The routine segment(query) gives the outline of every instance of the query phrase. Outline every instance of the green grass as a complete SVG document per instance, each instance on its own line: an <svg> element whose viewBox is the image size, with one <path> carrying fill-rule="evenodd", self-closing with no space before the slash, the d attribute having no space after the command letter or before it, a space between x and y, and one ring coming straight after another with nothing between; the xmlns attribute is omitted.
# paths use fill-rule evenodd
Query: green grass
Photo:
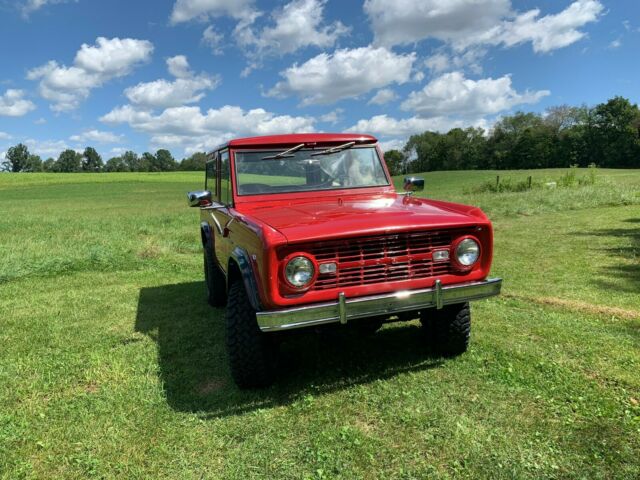
<svg viewBox="0 0 640 480"><path fill-rule="evenodd" d="M346 335L302 335L283 346L283 372L279 383L266 391L242 392L234 387L227 368L223 342L222 310L211 310L204 301L196 210L186 208L185 191L201 187L200 173L155 174L0 175L0 470L0 478L471 478L640 478L640 171L602 170L595 185L511 193L464 193L499 174L514 181L557 179L565 170L515 172L439 172L426 174L425 196L480 205L495 222L495 254L493 274L505 278L503 296L473 304L474 327L470 352L453 360L434 357L426 350L416 322L388 325L370 339Z"/></svg>

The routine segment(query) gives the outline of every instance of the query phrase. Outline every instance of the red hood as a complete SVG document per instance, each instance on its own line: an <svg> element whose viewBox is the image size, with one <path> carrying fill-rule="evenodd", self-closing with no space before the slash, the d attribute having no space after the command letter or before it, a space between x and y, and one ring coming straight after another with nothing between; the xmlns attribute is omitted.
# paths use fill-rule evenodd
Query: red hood
<svg viewBox="0 0 640 480"><path fill-rule="evenodd" d="M460 227L489 223L479 208L400 195L387 195L325 198L303 201L299 199L266 204L243 205L242 211L260 221L267 224L282 233L290 243L339 237L391 232L456 226Z"/></svg>

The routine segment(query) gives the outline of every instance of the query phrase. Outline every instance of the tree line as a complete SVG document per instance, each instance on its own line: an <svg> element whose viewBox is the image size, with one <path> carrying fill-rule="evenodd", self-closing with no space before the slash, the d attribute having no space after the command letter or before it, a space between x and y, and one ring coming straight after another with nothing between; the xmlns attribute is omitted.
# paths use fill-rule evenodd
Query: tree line
<svg viewBox="0 0 640 480"><path fill-rule="evenodd" d="M394 150L385 153L385 158L393 175L408 173L441 170L506 169L529 169L595 165L606 168L640 168L640 108L625 98L617 96L594 107L575 107L564 105L552 107L542 114L518 112L513 115L504 117L488 132L480 128L455 128L445 133L428 131L410 137L402 151Z"/></svg>
<svg viewBox="0 0 640 480"><path fill-rule="evenodd" d="M69 149L62 151L57 159L49 158L43 161L40 156L30 153L27 146L21 143L8 149L5 160L1 166L3 170L13 172L42 172L63 173L86 172L160 172L181 170L186 171L200 170L204 171L207 157L204 152L198 152L179 162L175 160L169 150L160 149L154 154L146 151L140 156L132 151L127 151L120 156L112 157L104 163L100 154L92 147L86 147L82 153Z"/></svg>
<svg viewBox="0 0 640 480"><path fill-rule="evenodd" d="M437 170L520 169L551 168L594 165L607 168L640 168L640 108L625 98L617 96L594 107L563 105L549 108L543 114L519 112L502 118L488 132L480 128L454 128L445 133L429 131L411 136L402 151L390 150L384 155L392 175ZM25 145L19 144L7 150L5 161L0 166L5 170L16 172L154 172L182 170L205 170L206 153L198 152L178 163L167 149L159 149L155 154L146 152L139 156L133 150L112 158L105 163L94 147L87 147L82 153L69 149L62 151L57 159L49 158L43 161L38 155L31 154Z"/></svg>

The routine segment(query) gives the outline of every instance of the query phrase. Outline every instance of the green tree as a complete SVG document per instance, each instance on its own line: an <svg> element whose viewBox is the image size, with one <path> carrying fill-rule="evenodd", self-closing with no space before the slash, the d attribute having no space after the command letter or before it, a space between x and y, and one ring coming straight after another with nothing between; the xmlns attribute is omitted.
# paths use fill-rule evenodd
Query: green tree
<svg viewBox="0 0 640 480"><path fill-rule="evenodd" d="M71 149L65 149L60 155L56 163L56 171L64 173L77 172L81 172L82 155Z"/></svg>
<svg viewBox="0 0 640 480"><path fill-rule="evenodd" d="M52 158L51 157L49 158L43 162L43 171L46 172L54 172L55 170L55 165L56 161Z"/></svg>
<svg viewBox="0 0 640 480"><path fill-rule="evenodd" d="M203 152L197 152L189 157L182 160L179 165L179 170L188 171L204 171L206 166L207 154Z"/></svg>
<svg viewBox="0 0 640 480"><path fill-rule="evenodd" d="M107 172L126 172L130 171L127 162L121 157L113 157L107 161L104 170Z"/></svg>
<svg viewBox="0 0 640 480"><path fill-rule="evenodd" d="M169 151L165 149L159 149L156 153L155 157L155 161L152 165L150 171L173 171L177 169L177 163Z"/></svg>
<svg viewBox="0 0 640 480"><path fill-rule="evenodd" d="M601 162L596 162L605 167L640 167L640 141L638 127L640 120L640 111L636 104L632 104L628 99L617 96L602 104L597 105L594 110L594 121L596 133L597 149Z"/></svg>
<svg viewBox="0 0 640 480"><path fill-rule="evenodd" d="M402 174L404 169L404 165L405 157L403 153L397 150L392 149L384 152L384 158L390 173L393 176Z"/></svg>
<svg viewBox="0 0 640 480"><path fill-rule="evenodd" d="M6 155L6 159L3 163L3 169L13 172L20 172L24 170L28 163L29 156L29 152L27 147L24 144L20 143L19 144L8 149Z"/></svg>
<svg viewBox="0 0 640 480"><path fill-rule="evenodd" d="M103 167L103 162L101 157L96 150L92 147L86 147L82 155L82 171L87 172L100 172Z"/></svg>
<svg viewBox="0 0 640 480"><path fill-rule="evenodd" d="M31 154L27 157L27 161L23 170L23 171L28 172L43 172L43 163L39 155Z"/></svg>
<svg viewBox="0 0 640 480"><path fill-rule="evenodd" d="M135 152L131 151L126 151L121 157L123 161L127 166L128 170L132 172L139 171L140 165L140 160L138 156Z"/></svg>
<svg viewBox="0 0 640 480"><path fill-rule="evenodd" d="M138 171L150 172L156 163L156 157L152 154L148 152L144 152L140 158L138 167Z"/></svg>

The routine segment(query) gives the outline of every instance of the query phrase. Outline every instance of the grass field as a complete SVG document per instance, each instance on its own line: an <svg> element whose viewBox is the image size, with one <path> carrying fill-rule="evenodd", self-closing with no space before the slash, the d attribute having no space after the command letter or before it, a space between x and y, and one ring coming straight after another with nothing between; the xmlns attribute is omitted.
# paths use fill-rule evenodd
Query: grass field
<svg viewBox="0 0 640 480"><path fill-rule="evenodd" d="M223 310L213 310L205 304L196 210L186 208L185 191L201 187L202 174L0 174L0 478L235 478L590 478L640 478L640 171L600 171L596 185L515 193L471 193L475 186L496 177L553 181L565 171L546 170L526 172L442 172L426 174L426 196L482 206L494 221L496 246L493 275L504 277L503 296L473 304L474 326L470 351L457 359L441 359L428 353L416 322L388 325L371 338L303 335L284 346L282 357L287 367L277 385L262 392L237 391L230 378L223 346Z"/></svg>

